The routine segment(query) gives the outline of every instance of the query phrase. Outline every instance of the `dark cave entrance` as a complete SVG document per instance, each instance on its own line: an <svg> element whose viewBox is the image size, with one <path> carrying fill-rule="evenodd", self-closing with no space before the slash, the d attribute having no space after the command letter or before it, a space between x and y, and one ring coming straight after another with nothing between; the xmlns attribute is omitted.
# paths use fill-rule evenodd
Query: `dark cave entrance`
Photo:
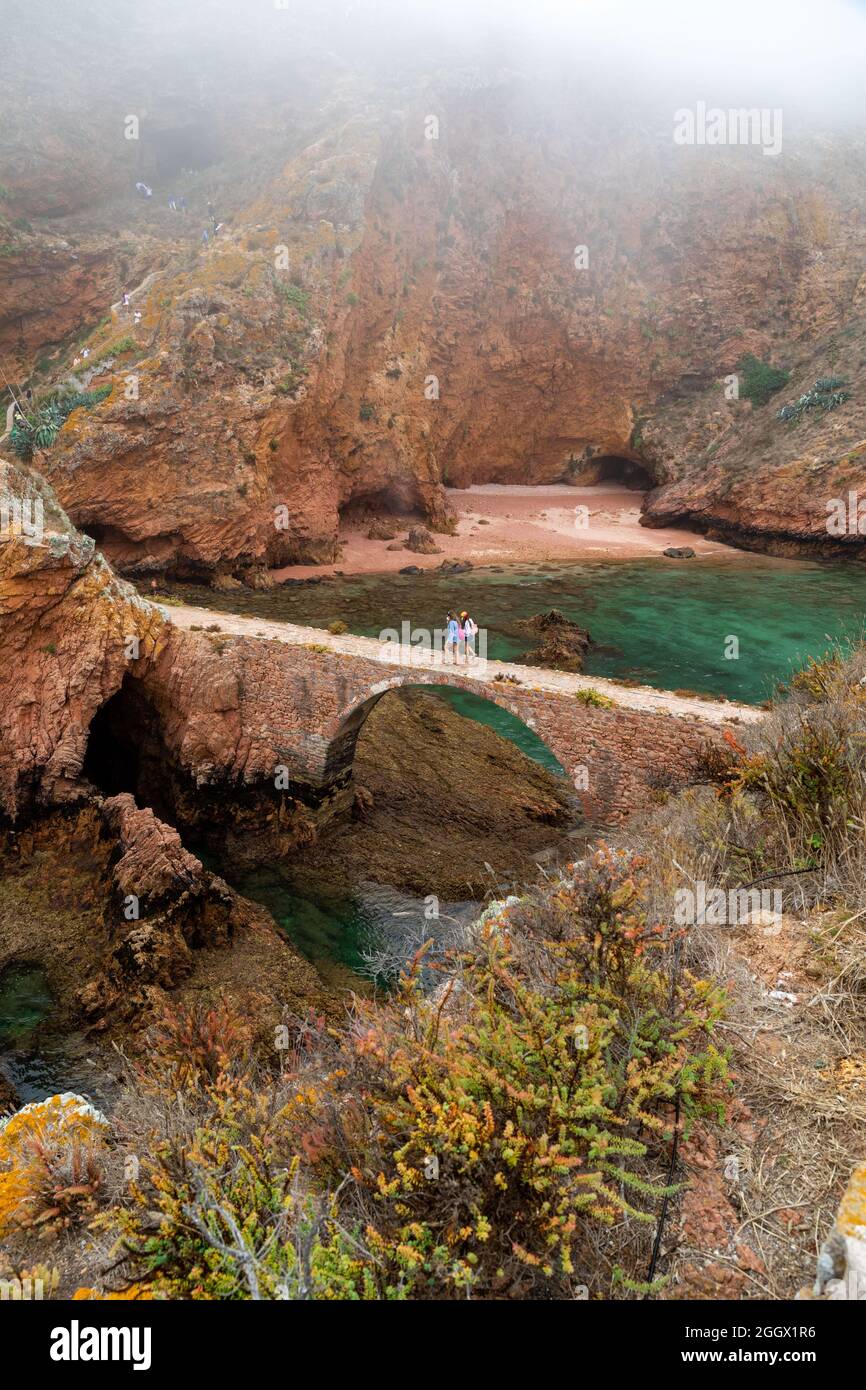
<svg viewBox="0 0 866 1390"><path fill-rule="evenodd" d="M102 548L105 542L110 529L109 527L96 523L91 523L83 524L79 522L78 529L85 535L91 538L98 547Z"/></svg>
<svg viewBox="0 0 866 1390"><path fill-rule="evenodd" d="M403 485L395 481L391 486L378 490L357 494L339 506L339 519L342 524L359 528L377 521L386 521L392 519L398 524L408 519L424 516L424 509L413 484Z"/></svg>
<svg viewBox="0 0 866 1390"><path fill-rule="evenodd" d="M635 460L616 455L599 455L585 461L569 461L570 481L580 485L599 485L607 483L626 487L632 490L645 492L651 490L655 485L654 480L647 468L641 463Z"/></svg>
<svg viewBox="0 0 866 1390"><path fill-rule="evenodd" d="M147 135L144 150L148 172L156 180L170 179L184 172L200 171L218 162L222 156L222 141L216 130L215 122L200 120L176 126L150 129Z"/></svg>
<svg viewBox="0 0 866 1390"><path fill-rule="evenodd" d="M107 797L130 792L139 807L150 807L160 819L175 825L177 799L172 770L172 763L163 739L159 715L133 678L126 674L119 690L98 710L91 723L82 774Z"/></svg>

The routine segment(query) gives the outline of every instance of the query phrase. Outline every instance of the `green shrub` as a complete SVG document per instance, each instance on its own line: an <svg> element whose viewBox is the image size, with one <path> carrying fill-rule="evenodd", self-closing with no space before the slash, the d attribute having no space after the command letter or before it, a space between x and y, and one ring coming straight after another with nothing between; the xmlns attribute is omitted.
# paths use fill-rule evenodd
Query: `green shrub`
<svg viewBox="0 0 866 1390"><path fill-rule="evenodd" d="M55 393L28 415L24 417L17 416L10 435L10 444L16 456L26 462L32 461L34 451L48 449L55 443L60 430L71 413L79 407L90 409L111 394L113 388L109 385L92 391L76 392L68 394Z"/></svg>
<svg viewBox="0 0 866 1390"><path fill-rule="evenodd" d="M647 924L642 860L601 848L575 880L564 879L522 906L488 914L475 946L463 959L458 1017L444 1023L441 1002L422 997L415 968L404 982L402 998L388 1008L359 1002L355 1028L339 1051L331 1083L335 1093L295 1114L299 1145L315 1136L315 1164L326 1187L352 1175L340 1205L346 1225L359 1218L372 1258L362 1261L365 1275L381 1291L405 1287L414 1298L574 1297L574 1284L600 1279L598 1231L607 1227L652 1227L665 1188L658 1178L671 1137L671 1106L678 1098L684 1119L718 1109L727 1087L725 1059L711 1041L723 1004L717 990L687 974L673 984L668 962L673 936Z"/></svg>
<svg viewBox="0 0 866 1390"><path fill-rule="evenodd" d="M574 692L574 698L583 704L590 707L610 709L616 707L616 702L609 697L591 688L586 689L581 689Z"/></svg>
<svg viewBox="0 0 866 1390"><path fill-rule="evenodd" d="M289 305L299 313L301 317L305 318L309 317L309 295L299 286L292 284L280 284L276 285L278 291Z"/></svg>
<svg viewBox="0 0 866 1390"><path fill-rule="evenodd" d="M790 374L786 371L762 361L751 354L746 354L737 366L743 379L740 389L740 395L751 401L754 406L764 405L774 393L787 383Z"/></svg>

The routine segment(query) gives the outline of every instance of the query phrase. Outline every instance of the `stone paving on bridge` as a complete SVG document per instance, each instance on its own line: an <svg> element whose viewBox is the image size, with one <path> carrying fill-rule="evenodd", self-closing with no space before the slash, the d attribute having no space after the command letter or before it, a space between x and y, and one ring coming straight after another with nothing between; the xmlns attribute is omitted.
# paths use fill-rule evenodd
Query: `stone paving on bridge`
<svg viewBox="0 0 866 1390"><path fill-rule="evenodd" d="M594 690L625 709L659 712L676 716L694 717L705 723L722 724L731 722L754 723L760 721L764 712L759 708L734 702L679 695L647 686L631 686L609 679L487 659L482 663L446 662L442 653L423 647L402 648L412 655L396 669L458 674L465 680L478 684L480 694L489 695L482 687L508 676L533 689L564 693ZM348 634L334 635L323 629L220 612L184 605L163 608L164 613L176 625L189 629L194 626L206 627L218 622L221 632L244 637L261 637L303 647L318 645L338 653L362 657L366 660L380 662L386 670L396 665L384 655L388 648L381 640Z"/></svg>

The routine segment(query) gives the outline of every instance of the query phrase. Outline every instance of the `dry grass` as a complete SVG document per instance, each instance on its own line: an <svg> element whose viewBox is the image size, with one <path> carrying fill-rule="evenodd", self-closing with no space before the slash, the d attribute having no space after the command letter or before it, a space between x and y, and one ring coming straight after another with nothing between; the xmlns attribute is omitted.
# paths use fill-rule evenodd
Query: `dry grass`
<svg viewBox="0 0 866 1390"><path fill-rule="evenodd" d="M789 1298L807 1281L851 1170L866 1154L866 689L866 652L862 646L847 658L838 652L804 670L762 726L744 735L744 748L733 750L715 788L693 789L671 800L629 833L630 843L651 858L652 917L670 921L677 890L700 882L728 889L754 884L780 893L782 914L777 923L760 917L726 926L697 925L690 932L686 963L727 986L729 1011L719 1029L731 1048L737 1094L747 1112L715 1136L725 1195L737 1218L727 1246L712 1253L713 1262L736 1269L745 1280L741 1297ZM681 1247L673 1267L708 1259L707 1250ZM739 1248L745 1243L759 1260L743 1270Z"/></svg>

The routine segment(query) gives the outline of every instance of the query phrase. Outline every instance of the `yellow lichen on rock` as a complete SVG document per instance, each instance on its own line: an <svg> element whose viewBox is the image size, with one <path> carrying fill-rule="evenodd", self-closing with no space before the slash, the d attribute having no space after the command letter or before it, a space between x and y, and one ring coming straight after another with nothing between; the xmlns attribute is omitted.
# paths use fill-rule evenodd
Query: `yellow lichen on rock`
<svg viewBox="0 0 866 1390"><path fill-rule="evenodd" d="M850 1180L842 1199L837 1217L837 1226L842 1234L850 1239L866 1240L866 1161L856 1168Z"/></svg>
<svg viewBox="0 0 866 1390"><path fill-rule="evenodd" d="M109 1133L108 1120L82 1097L73 1093L64 1093L25 1106L0 1124L0 1235L21 1226L31 1225L62 1211L54 1205L61 1192L70 1189L70 1180L79 1177L83 1157L104 1150Z"/></svg>

